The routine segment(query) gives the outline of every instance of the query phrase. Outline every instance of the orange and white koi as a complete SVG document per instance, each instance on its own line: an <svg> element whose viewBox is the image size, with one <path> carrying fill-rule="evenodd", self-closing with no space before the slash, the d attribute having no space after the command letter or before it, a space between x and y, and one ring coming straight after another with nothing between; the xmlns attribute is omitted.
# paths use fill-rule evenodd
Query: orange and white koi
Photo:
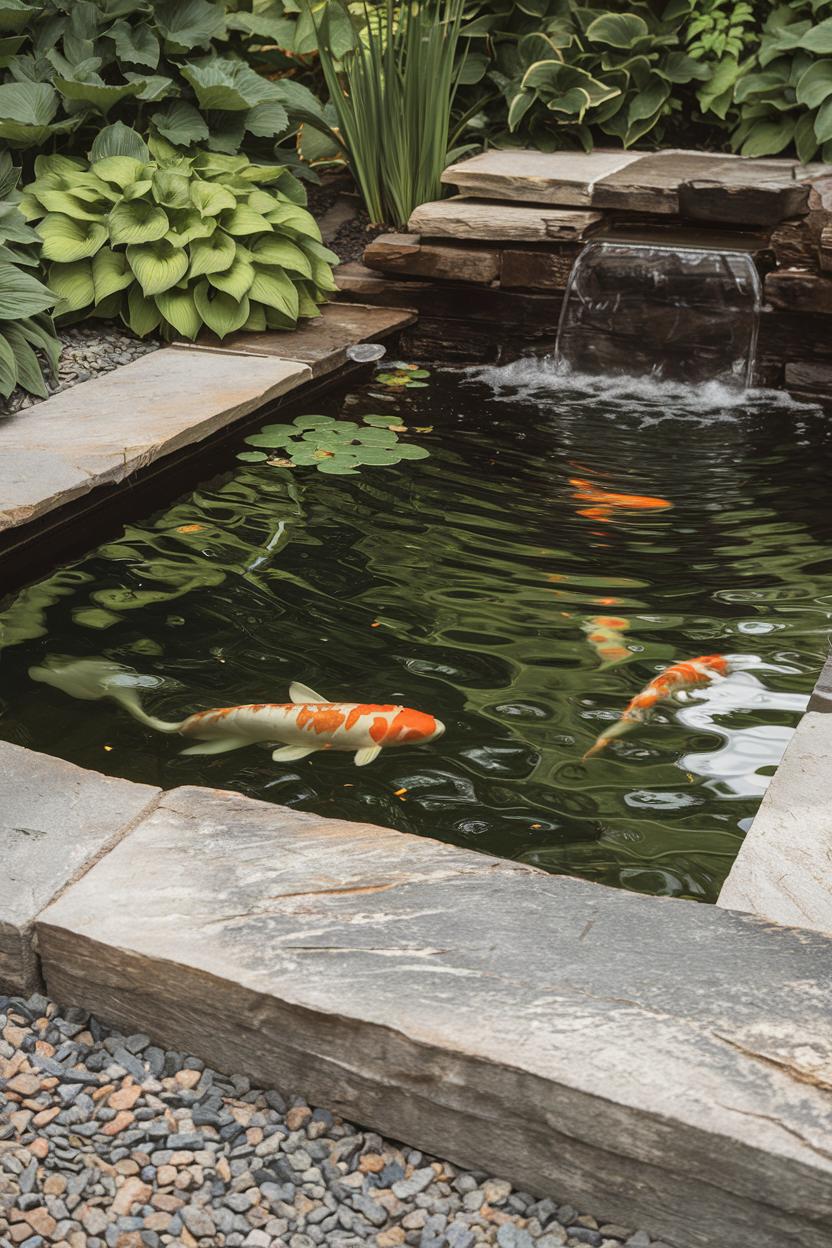
<svg viewBox="0 0 832 1248"><path fill-rule="evenodd" d="M580 509L577 514L604 522L610 519L620 510L626 511L663 510L672 508L672 502L666 499L654 496L628 494L605 490L582 478L572 478L568 483L574 487L574 497L577 501L590 503L591 506Z"/></svg>
<svg viewBox="0 0 832 1248"><path fill-rule="evenodd" d="M103 660L47 661L44 666L29 669L30 676L82 699L112 698L141 723L160 732L177 734L196 743L183 750L184 754L217 754L259 743L282 743L271 755L276 762L295 761L322 750L353 751L357 767L371 763L384 748L428 743L440 737L445 729L441 721L427 713L394 704L332 703L299 682L290 686L288 703L264 703L218 708L195 713L180 722L168 722L146 714L140 703L138 688L153 683L118 664Z"/></svg>
<svg viewBox="0 0 832 1248"><path fill-rule="evenodd" d="M598 615L587 617L580 626L598 657L602 662L602 667L608 667L630 657L630 652L623 643L622 634L629 629L629 620L623 617L605 616Z"/></svg>
<svg viewBox="0 0 832 1248"><path fill-rule="evenodd" d="M651 680L629 703L616 723L602 733L593 745L583 756L585 760L601 751L614 739L619 737L638 725L647 721L660 703L678 699L688 690L726 676L733 670L729 659L722 655L706 655L673 664Z"/></svg>

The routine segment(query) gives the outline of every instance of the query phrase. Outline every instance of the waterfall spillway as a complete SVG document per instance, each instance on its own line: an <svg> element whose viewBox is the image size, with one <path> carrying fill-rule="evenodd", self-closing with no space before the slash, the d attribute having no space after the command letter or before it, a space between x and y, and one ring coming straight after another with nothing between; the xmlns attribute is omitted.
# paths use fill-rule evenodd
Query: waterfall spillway
<svg viewBox="0 0 832 1248"><path fill-rule="evenodd" d="M572 269L561 314L556 348L558 362L582 373L656 377L663 380L693 383L715 380L740 389L750 384L753 372L761 301L760 280L751 254L737 251L611 241L589 243Z"/></svg>

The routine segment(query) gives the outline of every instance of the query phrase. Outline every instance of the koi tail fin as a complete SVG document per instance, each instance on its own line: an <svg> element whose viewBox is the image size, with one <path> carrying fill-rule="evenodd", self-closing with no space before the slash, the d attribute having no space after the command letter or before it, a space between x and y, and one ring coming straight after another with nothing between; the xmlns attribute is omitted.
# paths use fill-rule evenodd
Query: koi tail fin
<svg viewBox="0 0 832 1248"><path fill-rule="evenodd" d="M84 700L97 700L107 698L114 700L134 718L145 726L161 732L176 733L182 725L161 720L146 713L141 706L139 688L156 688L161 683L155 677L143 676L127 667L105 659L69 659L48 655L43 665L29 668L29 675L33 680L46 683L73 697Z"/></svg>
<svg viewBox="0 0 832 1248"><path fill-rule="evenodd" d="M635 726L638 721L631 718L619 720L601 734L590 748L582 757L581 762L585 761L601 752L611 741L623 735Z"/></svg>

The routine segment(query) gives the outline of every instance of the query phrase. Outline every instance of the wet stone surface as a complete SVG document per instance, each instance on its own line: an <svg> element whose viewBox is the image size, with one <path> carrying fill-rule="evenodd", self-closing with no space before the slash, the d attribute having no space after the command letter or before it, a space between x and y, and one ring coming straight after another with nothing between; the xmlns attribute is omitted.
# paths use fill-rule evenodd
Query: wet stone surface
<svg viewBox="0 0 832 1248"><path fill-rule="evenodd" d="M163 344L154 338L142 341L123 331L118 324L102 326L77 326L59 329L58 337L63 345L56 378L45 376L50 397L54 394L113 370L159 348ZM0 399L0 417L33 406L43 400L18 387L6 400Z"/></svg>
<svg viewBox="0 0 832 1248"><path fill-rule="evenodd" d="M539 1199L480 1172L465 1171L367 1131L289 1095L252 1088L247 1077L219 1075L188 1055L157 1048L145 1034L124 1036L108 1031L80 1009L61 1010L41 995L25 999L0 996L0 1246L18 1248L155 1248L159 1245L313 1248L324 1244L350 1248L472 1248L480 1243L506 1248L665 1248L646 1234L551 1199Z"/></svg>

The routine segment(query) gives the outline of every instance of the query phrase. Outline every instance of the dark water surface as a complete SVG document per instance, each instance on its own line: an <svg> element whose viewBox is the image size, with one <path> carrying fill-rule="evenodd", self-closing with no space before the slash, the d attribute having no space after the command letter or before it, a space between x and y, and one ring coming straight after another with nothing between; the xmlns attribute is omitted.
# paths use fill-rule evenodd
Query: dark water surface
<svg viewBox="0 0 832 1248"><path fill-rule="evenodd" d="M827 654L832 606L832 436L822 413L767 394L736 399L712 386L689 392L569 383L533 362L479 373L434 372L428 387L379 396L378 385L314 405L323 414L396 412L431 458L339 476L229 462L229 472L23 593L0 616L0 732L6 738L99 770L161 785L208 784L331 816L368 820L640 891L714 900ZM371 766L356 770L349 754L326 753L283 766L258 747L212 757L181 757L181 741L143 728L112 702L78 702L26 675L49 654L108 657L161 680L144 701L153 714L172 720L211 706L286 700L289 681L300 680L333 700L401 703L434 713L448 725L445 737L428 747L385 751ZM661 706L653 720L584 764L580 757L646 682L667 664L713 651L742 656L743 669L682 706Z"/></svg>

